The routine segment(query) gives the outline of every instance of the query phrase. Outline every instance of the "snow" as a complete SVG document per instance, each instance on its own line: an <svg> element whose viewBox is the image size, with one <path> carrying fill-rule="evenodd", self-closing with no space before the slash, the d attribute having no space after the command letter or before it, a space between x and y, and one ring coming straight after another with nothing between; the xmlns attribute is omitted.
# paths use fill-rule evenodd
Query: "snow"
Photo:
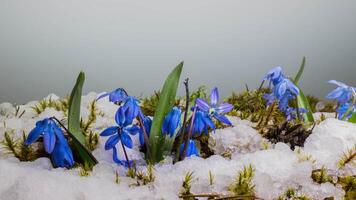
<svg viewBox="0 0 356 200"><path fill-rule="evenodd" d="M271 144L265 139L261 137L253 127L253 123L229 116L234 126L210 133L210 144L216 155L204 159L197 157L188 158L173 165L171 157L167 157L165 161L154 166L155 182L145 186L133 186L134 180L125 176L125 169L112 162L112 152L103 150L103 146L107 138L100 137L98 148L92 153L100 161L88 177L80 177L78 168L69 170L63 169L53 169L50 162L47 158L40 158L33 162L20 162L15 158L5 154L0 149L0 200L42 200L83 199L87 200L102 199L177 199L186 172L194 172L194 179L191 191L195 193L210 193L214 192L227 194L228 185L233 181L238 172L250 163L256 171L253 180L257 196L264 199L273 199L280 195L288 188L293 187L315 199L321 199L332 196L336 199L341 199L344 194L343 190L329 183L315 184L311 178L311 170L325 166L332 170L337 170L337 163L342 153L356 144L356 125L334 119L330 113L326 120L317 125L306 141L304 147L300 149L303 154L310 155L316 161L300 160L297 151L293 151L284 143ZM64 113L48 108L38 116L31 108L37 102L30 102L20 106L20 112L26 111L21 118L15 115L15 107L9 103L0 103L0 140L2 140L5 131L14 130L14 137L19 138L23 132L28 133L34 126L35 122L46 117L55 116L60 119L65 117ZM114 117L117 107L104 98L98 101L97 108L104 115L98 115L92 131L99 132L111 125L115 124ZM82 98L82 115L85 119L89 113L88 106L99 94L92 92ZM136 147L128 150L129 157L142 164L144 155L138 151L138 136L132 137ZM215 176L213 185L209 185L209 171ZM115 171L120 174L120 183L115 183ZM231 154L231 159L220 156L227 151ZM124 158L121 146L118 146L120 158ZM145 165L139 165L137 170L146 170ZM45 98L58 99L56 95L52 94ZM356 170L349 166L354 174Z"/></svg>

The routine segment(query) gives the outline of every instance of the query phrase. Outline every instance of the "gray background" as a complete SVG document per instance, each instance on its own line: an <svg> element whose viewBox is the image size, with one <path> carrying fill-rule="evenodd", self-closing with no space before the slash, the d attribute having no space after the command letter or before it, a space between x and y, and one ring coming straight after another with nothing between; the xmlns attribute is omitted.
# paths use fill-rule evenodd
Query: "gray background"
<svg viewBox="0 0 356 200"><path fill-rule="evenodd" d="M306 93L312 93L318 96L324 96L333 87L325 82L330 79L341 80L356 86L356 1L331 1L323 0L285 1L214 1L204 0L176 1L90 0L62 1L42 0L23 1L13 0L0 0L0 102L8 101L16 103L22 103L41 98L52 92L62 96L69 92L79 71L84 70L87 76L85 91L106 91L119 87L125 87L133 95L147 95L160 88L165 77L176 64L184 60L185 66L182 78L190 77L192 89L205 83L208 87L219 86L222 95L227 95L233 90L238 91L244 89L245 82L252 88L257 87L265 73L274 66L283 66L287 74L294 75L300 64L302 56L307 56L307 68L302 80L302 86Z"/></svg>

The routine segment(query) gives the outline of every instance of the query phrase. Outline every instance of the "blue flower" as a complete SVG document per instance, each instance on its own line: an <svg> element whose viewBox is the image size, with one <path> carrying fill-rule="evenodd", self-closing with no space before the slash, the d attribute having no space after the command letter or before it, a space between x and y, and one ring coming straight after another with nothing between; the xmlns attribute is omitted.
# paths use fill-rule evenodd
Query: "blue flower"
<svg viewBox="0 0 356 200"><path fill-rule="evenodd" d="M166 116L163 123L162 128L162 134L169 134L171 138L174 135L175 131L179 125L181 120L181 113L182 113L180 108L176 106L171 109L171 110Z"/></svg>
<svg viewBox="0 0 356 200"><path fill-rule="evenodd" d="M287 120L295 119L296 115L292 114L295 113L296 109L289 107L289 101L295 99L298 94L299 96L299 90L298 88L290 79L283 75L281 67L276 67L269 71L265 77L264 80L269 80L270 82L270 87L272 83L273 87L272 93L268 94L264 94L263 98L267 101L267 105L270 106L272 103L277 102L280 110L286 114ZM303 111L302 109L301 112Z"/></svg>
<svg viewBox="0 0 356 200"><path fill-rule="evenodd" d="M264 78L264 80L269 80L271 85L272 82L273 85L277 85L279 83L285 78L283 74L282 73L282 68L280 67L276 67L272 69L271 69Z"/></svg>
<svg viewBox="0 0 356 200"><path fill-rule="evenodd" d="M208 128L215 129L215 125L208 114L207 113L202 111L198 109L197 108L194 119L192 132L194 135L198 135L204 132L206 133L204 134L208 134ZM189 128L188 126L187 128Z"/></svg>
<svg viewBox="0 0 356 200"><path fill-rule="evenodd" d="M209 115L210 115L219 121L226 124L230 126L232 125L230 121L224 116L225 113L230 112L233 108L233 106L231 104L227 103L223 103L219 105L218 106L219 96L218 90L216 87L212 90L210 98L210 104L204 100L200 98L197 98L196 100L196 104L198 107L200 109L205 112L209 113Z"/></svg>
<svg viewBox="0 0 356 200"><path fill-rule="evenodd" d="M128 95L127 94L125 90L121 88L117 88L119 89L116 89L111 92L105 93L98 97L97 100L98 100L107 96L109 96L109 101L115 103L120 103L126 99Z"/></svg>
<svg viewBox="0 0 356 200"><path fill-rule="evenodd" d="M41 136L43 136L43 142L46 152L50 155L52 162L55 167L64 167L69 168L74 165L74 161L72 152L64 135L62 130L56 123L53 119L47 118L37 122L35 127L29 134L25 142L25 145L29 145L36 141Z"/></svg>
<svg viewBox="0 0 356 200"><path fill-rule="evenodd" d="M35 128L31 130L25 142L25 145L29 145L38 140L40 136L43 136L43 142L45 150L48 154L51 154L55 146L56 142L56 137L54 129L55 126L57 126L55 122L52 120L48 118L45 119L37 122Z"/></svg>
<svg viewBox="0 0 356 200"><path fill-rule="evenodd" d="M134 119L141 113L141 110L139 104L139 100L134 97L130 96L128 96L125 101L123 105L119 108L116 114L117 118L119 115L120 117L118 120L124 121L130 124L131 124Z"/></svg>
<svg viewBox="0 0 356 200"><path fill-rule="evenodd" d="M152 125L152 121L151 118L148 117L143 115L142 113L140 117L144 125L145 130L148 135L147 136L151 135L150 134L150 130ZM140 144L142 147L145 143L144 137L144 133L142 128L140 128L139 133L139 138Z"/></svg>
<svg viewBox="0 0 356 200"><path fill-rule="evenodd" d="M338 113L338 119L340 119L340 120L345 118L346 119L350 118L353 113L356 112L356 105L354 105L350 112L349 112L347 116L345 116L347 111L348 111L351 106L351 103L342 103L344 104L339 104L341 105L337 108L336 112Z"/></svg>
<svg viewBox="0 0 356 200"><path fill-rule="evenodd" d="M325 97L329 99L333 99L337 100L339 104L343 104L349 101L350 101L351 98L355 89L341 82L339 82L335 80L330 80L329 83L337 85L338 87L329 93L329 94Z"/></svg>
<svg viewBox="0 0 356 200"><path fill-rule="evenodd" d="M299 90L297 86L295 86L295 84L287 78L283 78L276 86L275 84L274 91L274 95L275 95L277 99L281 99L281 98L285 97L286 93L290 93L287 95L293 95L297 96L299 94Z"/></svg>
<svg viewBox="0 0 356 200"><path fill-rule="evenodd" d="M118 112L116 114L115 120L118 125L109 127L103 131L100 135L101 136L110 136L108 140L106 141L105 146L105 150L109 150L113 148L120 140L126 147L131 148L133 147L132 138L128 135L134 135L138 133L140 129L137 125L131 125L131 122L127 122L126 120L127 118L125 117L124 110L119 108Z"/></svg>
<svg viewBox="0 0 356 200"><path fill-rule="evenodd" d="M190 139L188 143L188 145L185 157L189 157L194 155L195 156L199 156L199 150L197 148L194 140ZM180 149L180 153L182 156L184 149L185 143L183 143L184 144L181 144Z"/></svg>

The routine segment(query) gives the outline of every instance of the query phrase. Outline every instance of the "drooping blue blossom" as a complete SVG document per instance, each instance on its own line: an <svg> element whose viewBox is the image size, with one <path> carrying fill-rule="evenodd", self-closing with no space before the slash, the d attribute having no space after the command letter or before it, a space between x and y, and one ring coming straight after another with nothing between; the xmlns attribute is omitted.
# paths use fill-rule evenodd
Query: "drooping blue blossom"
<svg viewBox="0 0 356 200"><path fill-rule="evenodd" d="M150 131L152 124L152 119L150 117L146 116L145 116L142 114L141 113L140 117L143 123L145 130L147 134L148 137L150 135ZM140 128L139 133L139 138L140 144L142 147L145 143L144 136L144 132L142 128Z"/></svg>
<svg viewBox="0 0 356 200"><path fill-rule="evenodd" d="M348 119L355 111L356 113L356 104L352 105L353 104L353 100L352 98L355 93L356 88L347 85L341 82L334 80L330 80L329 83L337 85L338 87L329 93L326 97L326 98L330 99L335 100L337 101L339 105L336 111L338 114L338 118L341 119ZM350 108L351 108L350 112L348 112Z"/></svg>
<svg viewBox="0 0 356 200"><path fill-rule="evenodd" d="M171 110L166 116L163 123L162 128L162 134L167 135L169 134L171 138L173 136L176 130L179 125L181 120L181 116L182 112L180 108L176 106L171 109Z"/></svg>
<svg viewBox="0 0 356 200"><path fill-rule="evenodd" d="M326 98L334 100L337 100L339 104L341 104L349 102L353 94L353 90L356 90L356 89L341 82L334 80L330 80L329 83L337 85L338 87L329 93L326 97Z"/></svg>
<svg viewBox="0 0 356 200"><path fill-rule="evenodd" d="M105 146L105 150L109 150L115 147L116 144L121 140L121 141L126 147L131 148L133 147L133 143L131 138L130 135L135 135L139 132L140 128L136 125L132 125L132 119L131 121L127 121L128 119L125 115L124 111L121 106L117 111L115 118L115 120L117 124L117 126L112 126L105 129L100 135L101 136L110 136L108 140L106 141Z"/></svg>
<svg viewBox="0 0 356 200"><path fill-rule="evenodd" d="M233 108L233 106L231 104L227 103L222 103L219 105L218 106L219 99L219 95L218 90L216 87L212 90L210 98L210 104L206 101L204 99L198 98L196 100L196 104L200 110L201 110L207 113L219 121L228 125L231 126L232 124L224 115L225 113L230 112Z"/></svg>
<svg viewBox="0 0 356 200"><path fill-rule="evenodd" d="M72 152L64 135L62 129L58 126L54 120L50 118L45 119L37 122L35 127L29 134L25 142L25 145L29 145L38 140L42 135L43 139L43 142L45 150L50 156L53 163L55 167L64 167L69 168L74 165L74 161Z"/></svg>
<svg viewBox="0 0 356 200"><path fill-rule="evenodd" d="M132 96L128 96L124 102L124 104L118 109L116 116L120 116L119 120L124 121L128 123L132 123L132 122L141 112L140 106L139 104L139 100ZM120 112L124 113L122 114L117 114Z"/></svg>
<svg viewBox="0 0 356 200"><path fill-rule="evenodd" d="M270 85L272 83L273 85L277 85L279 83L285 78L283 74L282 73L282 68L280 67L276 67L272 69L271 69L264 78L265 81L270 81Z"/></svg>
<svg viewBox="0 0 356 200"><path fill-rule="evenodd" d="M198 148L197 148L194 140L190 139L188 143L188 145L185 157L195 156L199 156L199 152ZM182 143L180 147L180 153L182 156L184 149L185 143Z"/></svg>
<svg viewBox="0 0 356 200"><path fill-rule="evenodd" d="M350 111L347 115L348 116L345 116L349 109L350 109L351 105L351 103L342 103L344 104L340 104L339 106L336 110L336 111L338 114L338 119L340 119L341 120L345 118L346 120L350 118L353 113L356 112L356 104L354 105L353 106Z"/></svg>
<svg viewBox="0 0 356 200"><path fill-rule="evenodd" d="M110 92L102 94L102 95L97 98L97 100L98 100L107 96L109 96L109 101L117 104L120 103L126 99L128 95L127 94L125 90L121 88L117 88L119 89L116 89Z"/></svg>
<svg viewBox="0 0 356 200"><path fill-rule="evenodd" d="M26 141L25 140L25 145L29 145L38 140L40 136L43 136L43 142L45 151L49 154L52 153L53 150L56 142L56 137L54 131L54 126L56 126L55 122L52 120L48 118L45 119L37 122L36 123L36 127L30 131Z"/></svg>
<svg viewBox="0 0 356 200"><path fill-rule="evenodd" d="M270 81L270 87L273 86L272 91L272 92L268 94L264 94L264 98L267 102L267 104L269 107L272 103L277 102L280 110L286 114L287 120L291 120L296 118L296 113L297 113L295 108L291 108L289 105L290 100L291 100L295 99L298 94L299 96L299 90L297 86L288 78L282 73L282 68L280 67L276 67L274 68L268 72L264 79ZM303 113L305 111L301 108L299 113Z"/></svg>
<svg viewBox="0 0 356 200"><path fill-rule="evenodd" d="M195 114L192 131L192 134L196 135L200 135L202 133L208 134L208 128L215 130L215 125L211 118L209 114L199 109L198 108ZM189 128L191 127L186 127Z"/></svg>

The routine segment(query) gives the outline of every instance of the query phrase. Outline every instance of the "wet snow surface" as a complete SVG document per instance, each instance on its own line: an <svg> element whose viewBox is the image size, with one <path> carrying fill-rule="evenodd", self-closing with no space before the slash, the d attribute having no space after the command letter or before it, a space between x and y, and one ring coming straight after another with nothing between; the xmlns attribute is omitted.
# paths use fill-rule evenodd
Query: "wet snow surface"
<svg viewBox="0 0 356 200"><path fill-rule="evenodd" d="M192 171L195 178L192 184L192 193L227 193L227 187L234 179L237 174L245 165L252 164L255 170L255 175L253 179L257 196L264 199L273 199L282 193L288 188L293 187L315 199L321 199L332 196L340 200L345 192L329 183L321 184L314 183L310 177L312 170L324 166L331 170L337 170L337 163L343 153L349 148L356 144L356 125L330 118L315 127L313 132L306 141L304 148L293 151L286 144L280 143L273 145L259 135L250 122L231 117L234 127L221 129L211 133L210 144L216 155L206 159L193 157L172 165L171 158L167 158L164 162L156 165L154 173L156 180L147 186L131 186L136 181L125 176L125 169L113 163L111 159L112 152L103 149L106 138L100 138L100 143L98 147L93 153L100 162L88 177L81 177L78 169L53 169L50 162L47 158L41 158L33 162L20 162L15 158L5 154L3 150L0 150L0 200L7 200L23 199L30 200L57 200L86 199L90 200L101 199L109 200L113 199L178 199L178 195L185 173ZM58 118L64 118L64 114L53 109L47 109L39 115L35 114L31 108L37 102L29 102L28 104L20 106L19 112L25 111L21 118L14 116L16 110L14 106L8 103L0 103L0 141L2 141L6 130L14 130L16 137L20 137L24 130L26 134L34 127L35 122L46 117L56 116ZM103 98L97 105L100 112L104 113L104 116L99 116L93 128L98 133L106 127L115 123L113 119L117 107ZM82 99L82 117L87 118L89 103L97 97L97 93L90 93ZM133 149L128 151L129 157L142 163L143 155L137 150L138 140L137 136L131 136L137 146ZM356 169L347 165L343 173L355 174ZM214 185L209 185L208 175L210 170L215 177ZM120 175L120 184L115 184L115 174L116 170ZM230 155L231 159L219 156L226 153ZM310 155L314 162L302 158ZM141 165L138 170L145 170L146 166ZM119 146L121 159L123 157L122 150ZM50 95L52 99L57 99L56 95Z"/></svg>

